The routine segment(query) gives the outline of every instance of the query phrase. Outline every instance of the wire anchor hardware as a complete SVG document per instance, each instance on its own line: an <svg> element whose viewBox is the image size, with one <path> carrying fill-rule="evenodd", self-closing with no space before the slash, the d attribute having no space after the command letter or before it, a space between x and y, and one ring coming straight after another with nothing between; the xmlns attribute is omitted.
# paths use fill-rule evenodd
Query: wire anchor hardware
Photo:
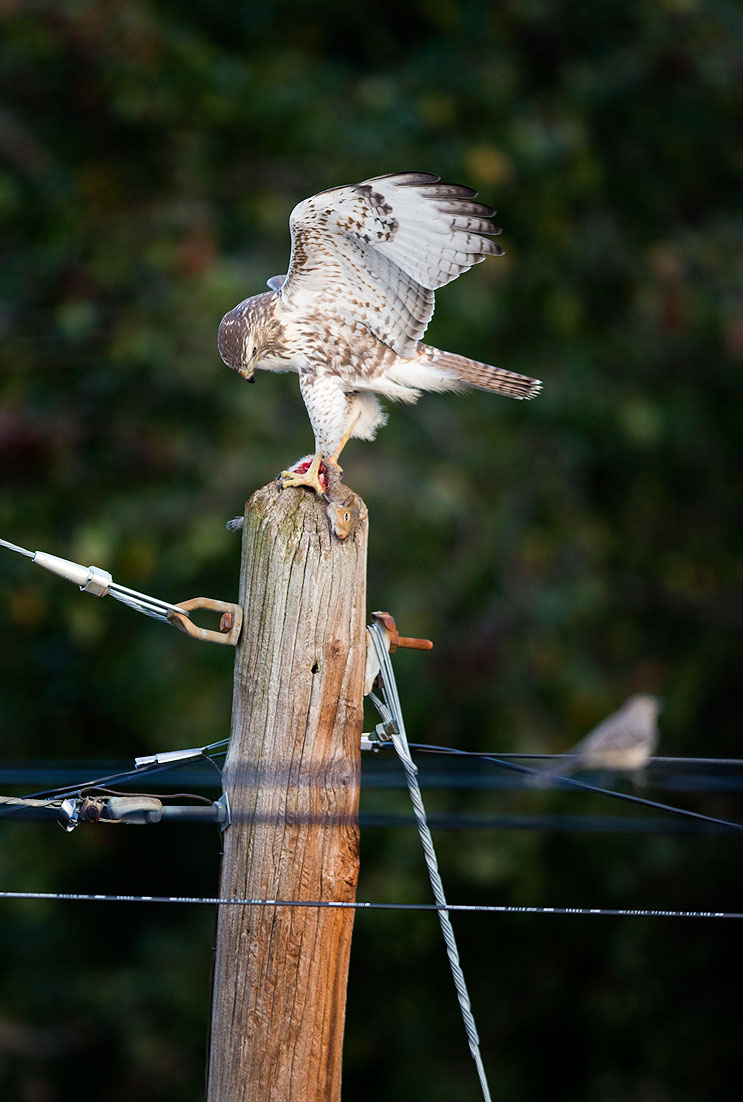
<svg viewBox="0 0 743 1102"><path fill-rule="evenodd" d="M393 616L389 612L378 611L371 614L371 627L367 629L366 642L366 658L364 682L364 695L371 699L382 719L372 732L363 732L361 738L361 749L378 751L382 743L393 743L399 754L407 752L407 748L399 741L400 731L392 714L380 698L372 691L382 674L382 661L380 649L382 644L389 655L399 648L422 650L429 650L433 648L431 640L400 636ZM411 766L418 771L407 753Z"/></svg>
<svg viewBox="0 0 743 1102"><path fill-rule="evenodd" d="M77 585L81 592L98 597L111 596L136 611L162 622L171 624L192 638L222 645L237 645L243 621L243 610L241 606L211 598L199 597L173 604L116 583L110 572L92 565L88 567L70 560L42 551L33 552L4 540L0 539L0 546L25 556L41 567ZM191 619L190 613L197 609L222 613L218 630L202 628Z"/></svg>
<svg viewBox="0 0 743 1102"><path fill-rule="evenodd" d="M224 795L212 803L185 805L174 805L165 803L158 797L143 794L139 795L84 796L68 797L59 804L49 802L49 807L57 810L57 822L69 834L82 823L93 824L115 824L144 825L166 822L204 822L215 823L223 830L230 825L229 806Z"/></svg>
<svg viewBox="0 0 743 1102"><path fill-rule="evenodd" d="M384 642L385 651L389 654L394 653L397 648L404 648L422 650L429 650L433 648L433 644L430 640L399 636L394 618L389 612L378 611L371 614L371 624L378 629ZM381 671L381 661L376 648L372 643L372 635L368 628L367 633L364 684L364 696L369 695Z"/></svg>
<svg viewBox="0 0 743 1102"><path fill-rule="evenodd" d="M243 621L243 608L239 605L212 598L199 597L181 602L167 612L167 621L192 638L224 645L237 645ZM201 627L195 624L188 614L196 608L222 613L218 631Z"/></svg>
<svg viewBox="0 0 743 1102"><path fill-rule="evenodd" d="M381 727L394 746L404 771L419 832L444 940L471 1054L476 1067L484 1102L492 1101L480 1050L480 1044L448 909L431 832L427 820L417 775L418 771L411 756L406 734L404 721L389 653L392 633L380 614L375 614L372 624L367 628L367 638L375 654L376 676L382 699L365 687L382 720ZM367 676L371 669L367 661Z"/></svg>
<svg viewBox="0 0 743 1102"><path fill-rule="evenodd" d="M397 630L394 618L391 614L383 611L378 611L371 614L372 623L380 623L389 639L388 652L393 653L399 648L422 650L428 650L433 649L433 642L428 639L400 636Z"/></svg>

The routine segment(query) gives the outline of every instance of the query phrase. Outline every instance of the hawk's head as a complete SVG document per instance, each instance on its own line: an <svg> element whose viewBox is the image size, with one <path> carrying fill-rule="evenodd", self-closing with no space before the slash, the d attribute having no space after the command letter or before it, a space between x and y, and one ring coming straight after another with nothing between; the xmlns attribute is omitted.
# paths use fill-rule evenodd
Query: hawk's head
<svg viewBox="0 0 743 1102"><path fill-rule="evenodd" d="M218 350L224 362L249 382L254 382L255 369L268 352L275 352L278 339L277 324L272 306L276 296L269 292L244 300L224 316L218 329Z"/></svg>

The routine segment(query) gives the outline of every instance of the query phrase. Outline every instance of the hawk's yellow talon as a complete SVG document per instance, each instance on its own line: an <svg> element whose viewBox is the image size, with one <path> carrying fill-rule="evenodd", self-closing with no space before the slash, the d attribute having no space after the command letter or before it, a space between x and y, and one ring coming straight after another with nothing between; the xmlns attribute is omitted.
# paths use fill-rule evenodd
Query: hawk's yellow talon
<svg viewBox="0 0 743 1102"><path fill-rule="evenodd" d="M325 492L326 486L321 483L319 475L322 459L322 455L316 454L309 468L301 473L297 471L287 470L282 471L279 477L280 484L282 489L294 487L306 487L321 495Z"/></svg>
<svg viewBox="0 0 743 1102"><path fill-rule="evenodd" d="M308 477L308 473L302 474L286 470L281 472L279 479L282 489L298 487L307 487L320 495L324 492L322 484L317 476L313 479Z"/></svg>

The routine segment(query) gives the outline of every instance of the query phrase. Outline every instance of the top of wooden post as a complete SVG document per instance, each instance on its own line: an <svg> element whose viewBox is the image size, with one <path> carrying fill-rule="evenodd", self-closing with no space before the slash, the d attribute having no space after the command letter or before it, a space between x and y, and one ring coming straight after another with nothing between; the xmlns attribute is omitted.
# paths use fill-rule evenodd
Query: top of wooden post
<svg viewBox="0 0 743 1102"><path fill-rule="evenodd" d="M274 481L256 491L246 504L245 514L246 520L250 514L265 520L277 537L290 544L301 534L316 533L322 544L329 552L333 546L341 546L364 538L368 513L365 505L361 498L343 484L334 492L329 502L304 489L280 488L278 482ZM342 540L333 533L334 512L339 509L349 512L348 533Z"/></svg>

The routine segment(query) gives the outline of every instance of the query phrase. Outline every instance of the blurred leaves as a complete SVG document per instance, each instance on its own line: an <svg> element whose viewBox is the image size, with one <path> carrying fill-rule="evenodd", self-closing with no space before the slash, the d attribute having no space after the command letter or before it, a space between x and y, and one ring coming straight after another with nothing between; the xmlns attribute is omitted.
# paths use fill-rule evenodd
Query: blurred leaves
<svg viewBox="0 0 743 1102"><path fill-rule="evenodd" d="M482 395L425 397L417 407L396 407L374 446L354 442L344 455L347 479L370 505L369 603L393 610L403 631L436 639L432 656L402 656L397 664L410 737L469 748L559 752L636 689L664 695L663 752L739 755L738 639L742 620L738 381L743 354L741 10L729 0L569 4L431 0L388 11L280 0L244 3L3 0L0 68L0 535L10 540L107 567L121 583L176 601L201 592L232 599L238 586L239 542L223 528L249 494L312 444L295 379L262 377L249 389L219 363L214 338L221 314L287 267L289 210L313 191L389 171L419 167L474 186L498 210L506 252L440 292L430 342L544 379L544 394L526 406ZM468 918L458 925L495 1092L511 1099L727 1099L737 1057L723 1010L735 997L724 968L729 931L647 924ZM80 1076L106 1075L109 1098L199 1099L211 915L83 912L32 904L8 909L2 935L6 965L0 996L0 1031L0 1080L8 1096L32 1102L78 1097ZM6 554L0 565L0 726L4 759L104 758L197 744L228 733L232 659L107 602L93 602ZM442 869L451 899L735 908L731 840L517 834L442 837ZM359 917L351 978L346 1083L353 1097L477 1097L434 918L383 915ZM151 836L60 837L49 826L4 828L0 862L6 887L165 890L193 894L216 883L216 847L193 827ZM425 899L423 867L413 830L376 831L365 836L361 898ZM27 1055L36 1037L71 1005L72 1025L48 1060ZM492 793L437 793L438 810L492 810ZM562 1082L532 1052L563 1044L573 1056ZM509 809L561 806L575 796L509 793Z"/></svg>

